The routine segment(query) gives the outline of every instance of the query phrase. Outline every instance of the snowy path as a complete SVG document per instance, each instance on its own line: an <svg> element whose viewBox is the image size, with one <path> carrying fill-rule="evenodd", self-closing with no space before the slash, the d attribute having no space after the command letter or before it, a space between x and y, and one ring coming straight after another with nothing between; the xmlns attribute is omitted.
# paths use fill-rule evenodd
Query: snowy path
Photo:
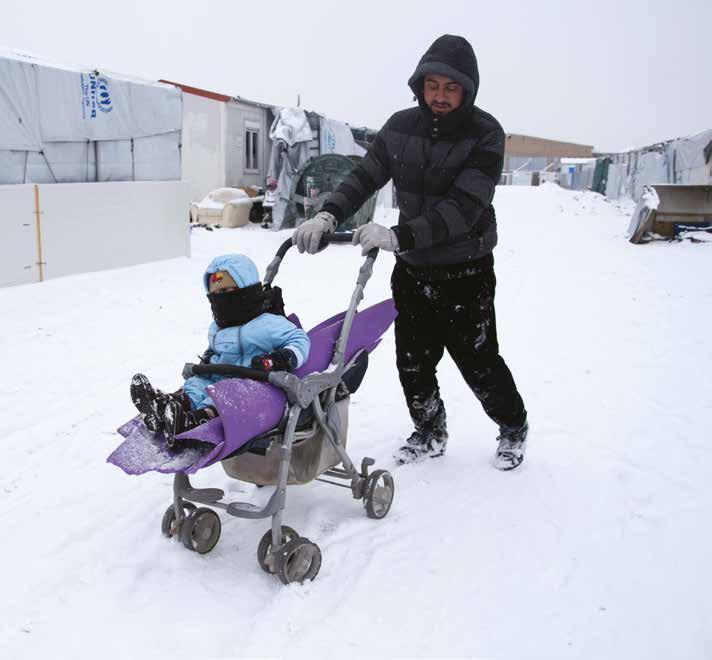
<svg viewBox="0 0 712 660"><path fill-rule="evenodd" d="M3 379L0 526L6 532L0 551L0 658L142 658L478 656L509 658L707 658L712 647L712 533L706 528L712 516L712 342L712 246L674 243L631 246L623 237L631 207L612 205L598 196L546 187L498 189L497 307L500 344L527 404L532 428L527 459L520 470L502 474L489 467L496 432L446 357L439 375L449 414L451 439L445 459L394 470L397 500L385 521L370 521L347 491L316 483L289 491L285 522L321 545L325 563L315 583L285 588L258 568L254 551L268 524L223 516L222 538L214 552L201 557L160 536L160 517L171 499L171 477L155 474L133 479L103 461L119 440L113 429L133 414L126 388L132 373L143 370L160 386L178 385L180 366L204 348L209 311L199 283L203 268L215 254L243 250L263 269L285 236L252 229L193 233L193 257L1 290ZM351 410L350 449L354 460L371 454L382 467L410 427L395 371L391 333L376 353ZM359 263L357 251L341 245L313 259L290 252L279 275L289 310L297 310L307 328L347 305ZM235 497L263 502L270 493L227 478L218 465L197 474L194 483L222 487ZM391 256L380 255L365 303L387 298Z"/></svg>

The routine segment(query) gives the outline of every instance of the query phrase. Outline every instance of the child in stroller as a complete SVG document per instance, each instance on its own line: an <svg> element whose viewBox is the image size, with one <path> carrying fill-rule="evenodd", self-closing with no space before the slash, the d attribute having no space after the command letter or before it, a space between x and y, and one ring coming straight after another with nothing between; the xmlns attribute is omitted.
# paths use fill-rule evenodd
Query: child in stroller
<svg viewBox="0 0 712 660"><path fill-rule="evenodd" d="M117 429L124 439L106 460L134 476L151 471L173 474L173 500L163 515L160 528L165 537L179 539L187 549L202 554L212 551L221 534L220 510L231 516L247 519L271 518L271 525L257 545L257 560L263 571L277 576L285 584L315 579L321 564L321 551L317 544L282 523L288 486L318 481L348 489L354 500L361 500L368 518L381 519L389 513L394 495L394 481L387 469L372 470L375 460L365 456L358 468L346 451L350 397L358 388L368 363L368 355L376 348L397 314L391 298L358 311L378 250L374 248L361 266L348 309L309 329L308 358L291 373L275 365L276 344L258 360L245 361L250 367L214 362L211 355L201 364L185 364L182 377L222 377L205 387L220 415L180 435L177 442L197 442L201 446L177 452L167 450L163 434L147 432L138 415ZM227 501L221 488L194 488L189 476L219 461L228 477L249 483L274 487L266 503ZM271 285L292 242L290 238L281 245L265 272L264 287L270 295L279 290ZM327 236L324 243L352 243L351 233ZM295 347L285 339L282 348ZM250 368L261 360L262 369ZM276 312L276 295L270 304Z"/></svg>
<svg viewBox="0 0 712 660"><path fill-rule="evenodd" d="M245 255L229 254L214 258L204 273L203 281L214 319L208 331L209 347L200 360L204 363L248 367L264 371L293 371L304 363L309 354L310 340L306 333L283 316L283 306L277 289L265 289L260 281L257 268L252 260ZM142 416L147 429L154 432L163 431L168 446L174 449L176 436L216 417L218 413L206 387L226 377L218 375L189 377L178 391L171 393L164 393L154 388L146 376L139 373L133 376L130 388L131 399Z"/></svg>

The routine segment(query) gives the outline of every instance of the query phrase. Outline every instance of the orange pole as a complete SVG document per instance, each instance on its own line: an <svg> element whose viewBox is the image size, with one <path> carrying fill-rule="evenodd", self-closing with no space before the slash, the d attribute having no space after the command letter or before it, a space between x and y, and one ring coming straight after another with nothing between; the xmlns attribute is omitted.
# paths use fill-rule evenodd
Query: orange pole
<svg viewBox="0 0 712 660"><path fill-rule="evenodd" d="M34 186L35 192L35 202L36 224L37 245L39 272L40 282L44 281L44 263L42 249L42 245L41 222L40 218L41 214L40 208L39 187L36 183Z"/></svg>

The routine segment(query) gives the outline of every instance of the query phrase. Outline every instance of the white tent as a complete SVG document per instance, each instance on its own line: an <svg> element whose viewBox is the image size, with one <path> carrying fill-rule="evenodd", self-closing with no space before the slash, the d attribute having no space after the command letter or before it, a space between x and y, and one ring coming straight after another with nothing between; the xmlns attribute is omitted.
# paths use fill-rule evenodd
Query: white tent
<svg viewBox="0 0 712 660"><path fill-rule="evenodd" d="M31 57L10 53L0 53L0 184L157 180L177 180L181 178L180 142L182 114L181 93L172 86L139 80L86 68L62 68Z"/></svg>

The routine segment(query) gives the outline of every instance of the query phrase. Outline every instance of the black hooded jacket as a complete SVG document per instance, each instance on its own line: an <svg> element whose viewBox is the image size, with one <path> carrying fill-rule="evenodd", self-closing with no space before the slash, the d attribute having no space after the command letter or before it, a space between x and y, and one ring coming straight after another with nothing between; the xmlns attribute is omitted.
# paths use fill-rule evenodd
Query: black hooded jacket
<svg viewBox="0 0 712 660"><path fill-rule="evenodd" d="M474 105L479 83L476 57L470 44L463 37L444 35L435 41L421 59L408 83L419 101L419 107L396 112L378 133L367 154L329 198L322 210L332 213L339 222L349 217L378 189L393 179L400 213L398 225L393 228L399 240L399 258L417 269L466 263L489 254L497 243L496 222L492 199L502 171L505 135L498 121ZM426 74L445 75L462 84L464 89L463 103L445 116L435 116L424 102L423 84Z"/></svg>

